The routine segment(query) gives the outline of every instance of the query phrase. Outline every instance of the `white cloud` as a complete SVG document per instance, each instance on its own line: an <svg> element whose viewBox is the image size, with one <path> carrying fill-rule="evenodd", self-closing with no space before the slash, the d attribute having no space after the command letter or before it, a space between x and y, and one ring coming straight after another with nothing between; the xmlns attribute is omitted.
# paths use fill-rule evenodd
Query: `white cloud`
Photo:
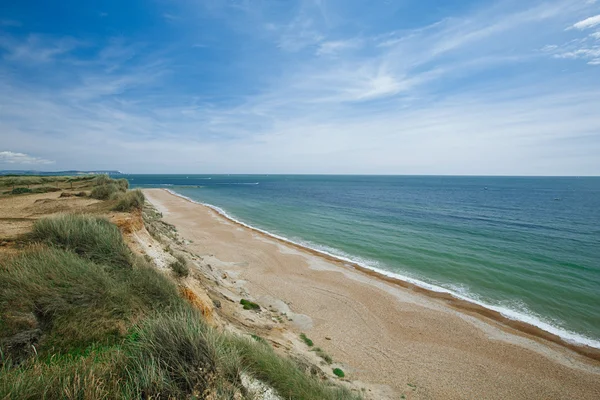
<svg viewBox="0 0 600 400"><path fill-rule="evenodd" d="M600 41L600 31L598 32L592 33L590 36L595 39L599 39Z"/></svg>
<svg viewBox="0 0 600 400"><path fill-rule="evenodd" d="M600 25L600 15L595 15L597 16L590 17L584 20L578 22L573 25L573 29L574 28L581 30L582 30L594 27L598 25Z"/></svg>
<svg viewBox="0 0 600 400"><path fill-rule="evenodd" d="M55 162L41 158L35 157L27 154L15 152L7 151L0 151L0 164L4 163L7 164L28 164L43 165L52 164Z"/></svg>
<svg viewBox="0 0 600 400"><path fill-rule="evenodd" d="M555 57L560 58L567 58L576 59L581 58L586 59L600 57L600 46L595 48L581 48L574 51L556 54Z"/></svg>
<svg viewBox="0 0 600 400"><path fill-rule="evenodd" d="M335 55L345 50L351 49L355 49L360 47L362 43L359 39L348 39L350 40L327 41L320 44L318 49L316 53L318 55Z"/></svg>

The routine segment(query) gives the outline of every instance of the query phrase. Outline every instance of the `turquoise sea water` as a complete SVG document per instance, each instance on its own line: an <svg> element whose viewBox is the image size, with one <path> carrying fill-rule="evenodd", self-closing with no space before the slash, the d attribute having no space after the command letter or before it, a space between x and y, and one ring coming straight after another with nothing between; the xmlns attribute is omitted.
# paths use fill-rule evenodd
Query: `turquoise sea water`
<svg viewBox="0 0 600 400"><path fill-rule="evenodd" d="M511 318L526 321L571 341L600 348L600 178L466 177L364 176L166 175L126 175L134 187L164 187L195 201L215 206L239 221L305 245L405 279L434 290L445 291L496 310Z"/></svg>

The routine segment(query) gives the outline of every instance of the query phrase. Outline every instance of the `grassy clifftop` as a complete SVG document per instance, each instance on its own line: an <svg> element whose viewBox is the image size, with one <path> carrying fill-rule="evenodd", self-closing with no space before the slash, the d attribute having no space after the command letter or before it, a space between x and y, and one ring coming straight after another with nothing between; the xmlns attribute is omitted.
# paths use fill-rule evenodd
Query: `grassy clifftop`
<svg viewBox="0 0 600 400"><path fill-rule="evenodd" d="M350 399L356 397L347 390L307 374L291 360L276 354L268 344L215 329L206 322L200 312L181 296L176 281L130 250L117 227L99 215L65 214L37 220L27 238L28 243L18 255L0 256L0 399L202 399L259 399L246 382L250 379L269 386L283 399ZM124 183L95 178L97 187L107 186L117 195L109 194L110 208L122 211L137 209L144 200L141 192L127 192Z"/></svg>

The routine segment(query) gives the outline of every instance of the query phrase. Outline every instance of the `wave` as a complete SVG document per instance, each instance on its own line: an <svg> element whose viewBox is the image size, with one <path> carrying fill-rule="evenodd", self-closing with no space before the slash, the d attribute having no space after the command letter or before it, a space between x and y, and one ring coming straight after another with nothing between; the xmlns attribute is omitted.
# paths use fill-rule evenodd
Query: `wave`
<svg viewBox="0 0 600 400"><path fill-rule="evenodd" d="M285 237L248 224L232 216L220 207L207 203L197 201L168 189L164 189L169 193L194 203L209 207L224 217L236 223L282 241L311 250L329 257L335 258L341 261L356 264L361 267L391 278L401 280L430 291L448 294L458 299L466 301L496 312L509 319L526 323L557 336L571 344L588 346L594 348L600 349L600 341L563 328L546 320L542 317L529 310L515 310L506 306L489 304L483 301L463 287L456 287L450 289L409 276L390 271L377 267L378 262L349 255L339 250L302 241L295 241Z"/></svg>

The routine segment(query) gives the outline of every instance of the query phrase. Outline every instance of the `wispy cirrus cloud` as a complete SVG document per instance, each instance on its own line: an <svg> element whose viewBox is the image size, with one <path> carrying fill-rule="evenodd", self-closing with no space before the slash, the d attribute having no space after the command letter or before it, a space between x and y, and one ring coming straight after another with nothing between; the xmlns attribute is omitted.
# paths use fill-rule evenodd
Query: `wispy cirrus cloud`
<svg viewBox="0 0 600 400"><path fill-rule="evenodd" d="M598 77L595 31L571 28L597 14L597 4L557 0L520 3L505 1L466 7L433 20L425 18L397 24L398 13L384 8L401 6L376 4L362 10L358 1L341 4L301 0L276 5L259 2L178 1L157 10L153 24L163 24L154 40L141 41L138 35L111 37L100 42L84 37L85 43L64 44L72 34L48 37L33 31L21 36L0 33L0 44L4 50L0 64L0 140L23 152L56 161L59 168L114 169L136 172L359 173L542 174L600 174L596 155L600 150L600 119L595 111L600 107L600 91L588 83ZM185 15L174 25L166 15ZM24 68L38 74L33 81ZM32 52L44 55L36 60Z"/></svg>
<svg viewBox="0 0 600 400"><path fill-rule="evenodd" d="M323 55L334 56L341 52L351 49L356 49L362 46L362 39L353 38L353 39L340 40L336 40L321 42L317 50L317 55Z"/></svg>
<svg viewBox="0 0 600 400"><path fill-rule="evenodd" d="M62 37L57 39L35 34L29 34L25 40L16 40L8 36L0 36L0 47L5 51L4 59L10 61L29 63L44 63L52 61L58 57L66 54L78 47L81 43L74 39L69 37Z"/></svg>

